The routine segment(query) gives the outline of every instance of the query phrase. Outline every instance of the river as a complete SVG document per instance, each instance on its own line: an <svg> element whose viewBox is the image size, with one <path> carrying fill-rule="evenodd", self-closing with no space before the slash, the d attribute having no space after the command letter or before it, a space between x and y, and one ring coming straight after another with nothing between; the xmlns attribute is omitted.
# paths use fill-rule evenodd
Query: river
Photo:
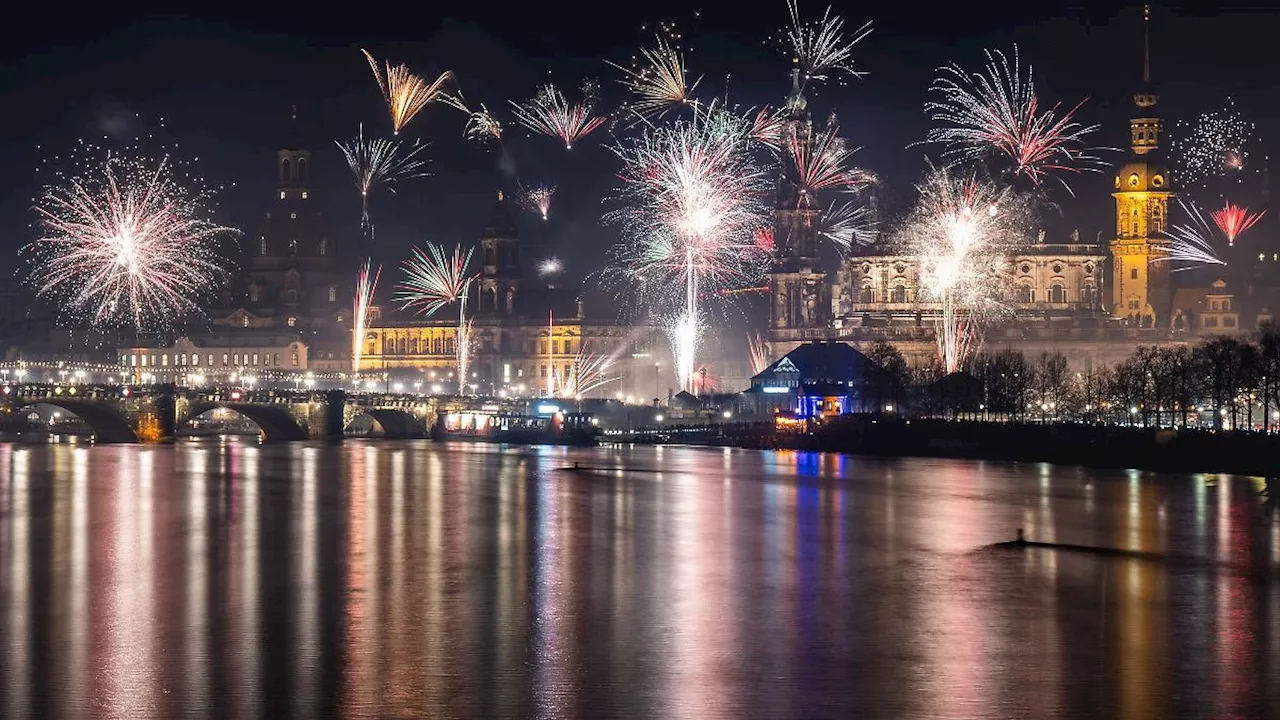
<svg viewBox="0 0 1280 720"><path fill-rule="evenodd" d="M164 446L0 445L0 718L622 717L1063 718L1280 717L1280 518L1263 514L1255 478L1091 470L1061 466L684 447L520 448L407 441L264 445L210 441ZM996 547L1022 528L1030 540L1113 550Z"/></svg>

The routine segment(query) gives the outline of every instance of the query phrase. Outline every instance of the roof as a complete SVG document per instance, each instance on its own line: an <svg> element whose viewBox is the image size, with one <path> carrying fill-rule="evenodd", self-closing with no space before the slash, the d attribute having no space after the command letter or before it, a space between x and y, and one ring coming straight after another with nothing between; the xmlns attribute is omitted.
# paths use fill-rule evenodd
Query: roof
<svg viewBox="0 0 1280 720"><path fill-rule="evenodd" d="M883 372L878 364L849 344L838 342L812 342L800 346L773 363L763 371L752 378L753 385L776 379L798 379L800 383L833 381L838 382L863 379Z"/></svg>
<svg viewBox="0 0 1280 720"><path fill-rule="evenodd" d="M519 235L515 217L509 202L502 191L498 191L497 199L492 216L481 232L481 239L495 238L500 239L516 239Z"/></svg>

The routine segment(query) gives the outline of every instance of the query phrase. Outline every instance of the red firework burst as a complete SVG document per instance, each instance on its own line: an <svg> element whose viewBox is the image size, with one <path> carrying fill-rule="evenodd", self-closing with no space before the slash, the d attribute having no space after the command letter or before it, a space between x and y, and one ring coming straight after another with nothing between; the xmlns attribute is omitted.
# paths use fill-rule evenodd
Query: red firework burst
<svg viewBox="0 0 1280 720"><path fill-rule="evenodd" d="M1212 218L1228 240L1229 246L1233 246L1236 238L1249 229L1264 215L1265 211L1257 213L1250 213L1247 207L1234 205L1227 201L1222 209L1211 212Z"/></svg>

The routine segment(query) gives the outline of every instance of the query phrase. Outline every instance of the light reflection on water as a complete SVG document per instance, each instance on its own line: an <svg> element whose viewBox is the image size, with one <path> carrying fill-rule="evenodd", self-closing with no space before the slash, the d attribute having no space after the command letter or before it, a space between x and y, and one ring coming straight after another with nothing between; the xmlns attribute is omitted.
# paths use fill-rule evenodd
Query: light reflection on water
<svg viewBox="0 0 1280 720"><path fill-rule="evenodd" d="M0 708L5 718L298 717L1027 717L1280 716L1280 519L1263 517L1254 480L1227 476L1174 476L948 460L874 460L823 454L667 447L577 449L351 442L341 445L180 444L174 447L0 447ZM1022 528L1031 539L1128 551L1114 554L991 548Z"/></svg>

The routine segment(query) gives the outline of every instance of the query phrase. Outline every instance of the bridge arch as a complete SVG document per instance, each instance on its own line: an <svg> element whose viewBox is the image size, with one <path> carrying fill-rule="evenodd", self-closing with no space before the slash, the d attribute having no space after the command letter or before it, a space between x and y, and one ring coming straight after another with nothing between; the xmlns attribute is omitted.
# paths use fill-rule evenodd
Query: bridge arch
<svg viewBox="0 0 1280 720"><path fill-rule="evenodd" d="M358 415L367 415L383 429L383 437L390 439L418 439L430 437L429 429L417 417L406 411L393 408L360 408Z"/></svg>
<svg viewBox="0 0 1280 720"><path fill-rule="evenodd" d="M244 403L217 403L209 402L192 406L184 423L214 409L225 408L234 411L252 421L261 429L263 438L266 442L283 441L297 441L309 439L307 430L300 425L285 406Z"/></svg>
<svg viewBox="0 0 1280 720"><path fill-rule="evenodd" d="M94 434L94 441L98 443L138 443L140 439L134 427L120 414L106 405L89 401L58 397L51 397L27 401L23 407L30 407L43 404L55 407L72 414L79 418L90 427Z"/></svg>

